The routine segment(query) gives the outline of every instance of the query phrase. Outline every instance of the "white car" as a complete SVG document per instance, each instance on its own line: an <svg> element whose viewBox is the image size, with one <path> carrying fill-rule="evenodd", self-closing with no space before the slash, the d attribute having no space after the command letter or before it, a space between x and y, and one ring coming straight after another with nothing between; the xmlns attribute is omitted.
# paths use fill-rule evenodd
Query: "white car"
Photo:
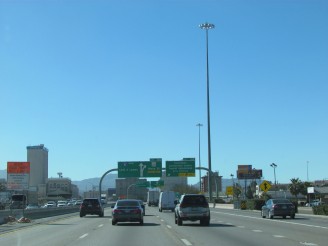
<svg viewBox="0 0 328 246"><path fill-rule="evenodd" d="M52 201L48 201L46 205L46 207L56 207L56 202Z"/></svg>
<svg viewBox="0 0 328 246"><path fill-rule="evenodd" d="M67 201L58 201L57 203L57 207L66 207L67 205Z"/></svg>

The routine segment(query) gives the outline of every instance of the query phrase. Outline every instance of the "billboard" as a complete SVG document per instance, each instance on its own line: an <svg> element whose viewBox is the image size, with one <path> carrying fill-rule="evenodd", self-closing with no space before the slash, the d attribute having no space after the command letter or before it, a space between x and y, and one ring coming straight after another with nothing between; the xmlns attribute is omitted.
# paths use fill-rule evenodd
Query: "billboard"
<svg viewBox="0 0 328 246"><path fill-rule="evenodd" d="M260 179L262 176L262 169L258 169L252 168L252 165L238 165L237 176L238 179Z"/></svg>
<svg viewBox="0 0 328 246"><path fill-rule="evenodd" d="M7 162L7 189L10 190L28 190L29 188L29 184L30 166L30 162Z"/></svg>

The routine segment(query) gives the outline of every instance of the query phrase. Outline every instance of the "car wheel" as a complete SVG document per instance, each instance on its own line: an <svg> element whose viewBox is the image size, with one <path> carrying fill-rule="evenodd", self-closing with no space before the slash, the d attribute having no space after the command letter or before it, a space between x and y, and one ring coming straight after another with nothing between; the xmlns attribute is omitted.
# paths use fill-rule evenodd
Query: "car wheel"
<svg viewBox="0 0 328 246"><path fill-rule="evenodd" d="M261 216L262 218L266 218L266 216L265 216L263 211L261 211Z"/></svg>
<svg viewBox="0 0 328 246"><path fill-rule="evenodd" d="M114 220L112 220L112 225L116 225L118 223Z"/></svg>
<svg viewBox="0 0 328 246"><path fill-rule="evenodd" d="M177 218L177 222L178 226L181 226L183 224L182 220L178 215Z"/></svg>
<svg viewBox="0 0 328 246"><path fill-rule="evenodd" d="M204 218L206 219L201 219L200 221L200 225L207 226L209 226L210 222L210 219L208 218Z"/></svg>
<svg viewBox="0 0 328 246"><path fill-rule="evenodd" d="M273 219L273 214L272 216L271 211L269 211L268 217L269 219Z"/></svg>
<svg viewBox="0 0 328 246"><path fill-rule="evenodd" d="M162 210L163 209L159 208L159 212L162 212Z"/></svg>
<svg viewBox="0 0 328 246"><path fill-rule="evenodd" d="M85 215L82 213L80 213L80 217L84 217Z"/></svg>
<svg viewBox="0 0 328 246"><path fill-rule="evenodd" d="M283 219L286 219L286 216L283 216Z"/></svg>
<svg viewBox="0 0 328 246"><path fill-rule="evenodd" d="M140 221L140 225L143 225L144 223L143 219L141 220Z"/></svg>
<svg viewBox="0 0 328 246"><path fill-rule="evenodd" d="M175 213L175 224L177 224L177 217Z"/></svg>
<svg viewBox="0 0 328 246"><path fill-rule="evenodd" d="M293 214L289 217L291 217L291 219L295 219L295 214Z"/></svg>

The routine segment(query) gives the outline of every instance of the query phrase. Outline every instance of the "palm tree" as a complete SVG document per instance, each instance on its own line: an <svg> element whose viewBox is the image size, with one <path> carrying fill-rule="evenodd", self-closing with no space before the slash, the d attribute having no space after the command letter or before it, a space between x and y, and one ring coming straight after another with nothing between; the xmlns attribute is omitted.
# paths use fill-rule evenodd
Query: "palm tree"
<svg viewBox="0 0 328 246"><path fill-rule="evenodd" d="M295 196L296 199L297 197L297 195L301 193L302 190L304 185L303 184L299 178L293 178L289 181L291 181L291 184L289 186L290 193Z"/></svg>

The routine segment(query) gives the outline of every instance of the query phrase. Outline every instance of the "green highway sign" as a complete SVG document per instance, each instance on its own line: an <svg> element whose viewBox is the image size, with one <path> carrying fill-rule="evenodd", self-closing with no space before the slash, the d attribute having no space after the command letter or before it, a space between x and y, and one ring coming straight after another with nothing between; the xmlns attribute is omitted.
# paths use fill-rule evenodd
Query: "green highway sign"
<svg viewBox="0 0 328 246"><path fill-rule="evenodd" d="M149 187L150 186L150 182L149 181L145 181L145 182L136 183L136 186L139 187Z"/></svg>
<svg viewBox="0 0 328 246"><path fill-rule="evenodd" d="M195 158L184 158L183 160L179 161L166 161L166 176L169 177L195 177Z"/></svg>
<svg viewBox="0 0 328 246"><path fill-rule="evenodd" d="M164 186L164 181L162 180L158 181L150 181L150 187L153 188Z"/></svg>
<svg viewBox="0 0 328 246"><path fill-rule="evenodd" d="M149 161L132 161L118 162L118 178L139 177L161 177L162 175L162 159L160 158L154 158Z"/></svg>

